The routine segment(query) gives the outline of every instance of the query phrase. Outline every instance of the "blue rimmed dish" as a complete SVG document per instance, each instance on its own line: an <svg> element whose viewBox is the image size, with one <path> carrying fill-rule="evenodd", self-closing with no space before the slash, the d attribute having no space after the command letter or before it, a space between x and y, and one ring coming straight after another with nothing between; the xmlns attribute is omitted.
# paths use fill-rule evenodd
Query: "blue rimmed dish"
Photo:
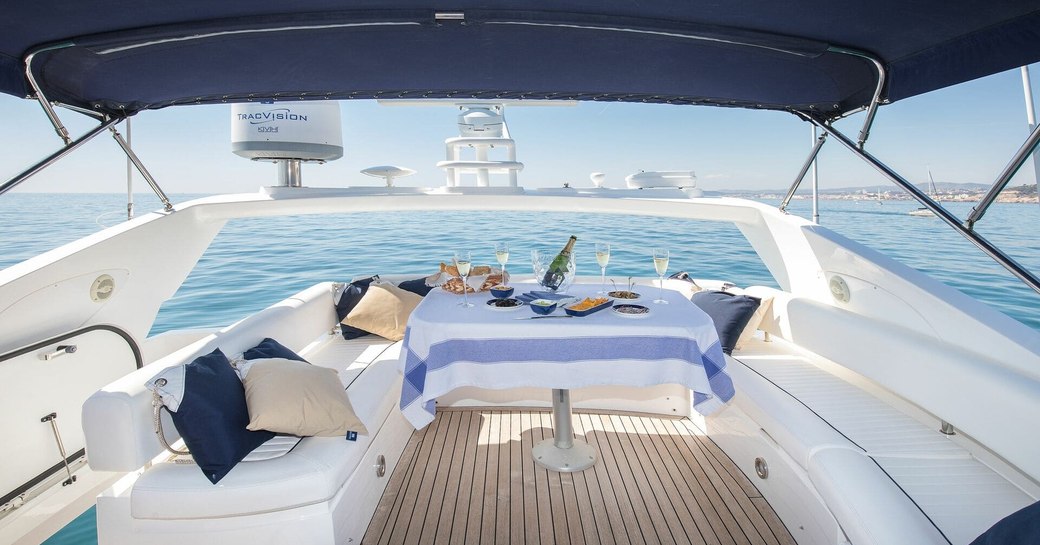
<svg viewBox="0 0 1040 545"><path fill-rule="evenodd" d="M508 298L512 296L514 292L514 288L512 287L500 285L495 285L490 290L492 296L498 299L503 299Z"/></svg>
<svg viewBox="0 0 1040 545"><path fill-rule="evenodd" d="M527 304L536 314L543 315L548 315L555 311L558 305L557 301L554 301L546 299L536 299Z"/></svg>
<svg viewBox="0 0 1040 545"><path fill-rule="evenodd" d="M607 300L597 305L580 310L576 310L571 307L575 305L564 307L565 313L571 316L578 317L583 317L611 307L614 303L612 299L607 298ZM575 304L580 304L580 302Z"/></svg>

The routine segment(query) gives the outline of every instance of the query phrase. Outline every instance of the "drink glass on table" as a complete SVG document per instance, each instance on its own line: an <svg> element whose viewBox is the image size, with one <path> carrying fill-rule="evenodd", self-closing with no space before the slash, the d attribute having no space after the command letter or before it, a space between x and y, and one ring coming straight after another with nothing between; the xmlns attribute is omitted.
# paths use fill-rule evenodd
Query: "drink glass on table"
<svg viewBox="0 0 1040 545"><path fill-rule="evenodd" d="M460 306L467 307L472 307L473 304L468 303L468 287L467 282L471 267L471 255L469 251L456 251L454 255L454 263L459 273L463 280L463 287L464 301L458 304Z"/></svg>
<svg viewBox="0 0 1040 545"><path fill-rule="evenodd" d="M669 264L669 251L666 249L654 248L653 253L654 266L659 278L660 285L659 292L659 298L653 301L655 304L668 304L668 301L663 299L663 280Z"/></svg>
<svg viewBox="0 0 1040 545"><path fill-rule="evenodd" d="M495 246L496 259L500 266L502 271L502 283L506 283L506 267L509 257L509 248L507 242L498 242Z"/></svg>
<svg viewBox="0 0 1040 545"><path fill-rule="evenodd" d="M597 293L602 294L607 293L607 288L605 282L605 270L608 265L610 257L610 244L600 242L595 245L596 260L601 269L601 290Z"/></svg>

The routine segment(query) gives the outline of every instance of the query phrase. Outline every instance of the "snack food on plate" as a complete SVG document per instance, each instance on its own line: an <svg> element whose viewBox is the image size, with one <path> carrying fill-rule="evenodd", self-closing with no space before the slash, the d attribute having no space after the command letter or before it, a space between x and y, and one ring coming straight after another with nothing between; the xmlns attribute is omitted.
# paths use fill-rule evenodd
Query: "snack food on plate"
<svg viewBox="0 0 1040 545"><path fill-rule="evenodd" d="M470 286L464 284L461 277L453 277L441 285L442 289L451 293L462 295L464 287L470 293L474 293L476 290Z"/></svg>
<svg viewBox="0 0 1040 545"><path fill-rule="evenodd" d="M483 283L479 291L487 291L503 282L502 274L489 274Z"/></svg>
<svg viewBox="0 0 1040 545"><path fill-rule="evenodd" d="M500 270L494 269L487 265L472 266L468 279L468 293L485 292L497 285L504 284L509 278L504 277ZM454 265L441 262L439 272L427 278L427 284L433 286L438 285L448 292L459 295L463 295L463 281ZM479 289L474 287L479 284Z"/></svg>
<svg viewBox="0 0 1040 545"><path fill-rule="evenodd" d="M586 298L583 300L567 307L568 308L575 311L583 311L606 303L610 299L603 297L605 298Z"/></svg>

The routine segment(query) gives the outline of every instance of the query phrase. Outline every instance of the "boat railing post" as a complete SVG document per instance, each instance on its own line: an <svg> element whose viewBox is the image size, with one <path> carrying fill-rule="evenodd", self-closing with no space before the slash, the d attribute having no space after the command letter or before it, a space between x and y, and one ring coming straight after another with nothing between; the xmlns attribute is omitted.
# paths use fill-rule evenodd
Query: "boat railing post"
<svg viewBox="0 0 1040 545"><path fill-rule="evenodd" d="M791 186L787 194L779 207L780 210L786 212L787 207L810 168L813 164L827 137L826 133L819 137Z"/></svg>
<svg viewBox="0 0 1040 545"><path fill-rule="evenodd" d="M850 139L832 126L822 122L804 113L796 112L798 116L813 123L832 136L844 146L871 166L888 179L908 192L915 199L989 256L1035 291L1040 294L1040 279L986 239L960 222L958 218L888 166L858 146Z"/></svg>
<svg viewBox="0 0 1040 545"><path fill-rule="evenodd" d="M172 212L174 209L169 199L143 164L114 126L110 126L109 128L115 140L119 145L130 160L158 197L163 204L166 212Z"/></svg>

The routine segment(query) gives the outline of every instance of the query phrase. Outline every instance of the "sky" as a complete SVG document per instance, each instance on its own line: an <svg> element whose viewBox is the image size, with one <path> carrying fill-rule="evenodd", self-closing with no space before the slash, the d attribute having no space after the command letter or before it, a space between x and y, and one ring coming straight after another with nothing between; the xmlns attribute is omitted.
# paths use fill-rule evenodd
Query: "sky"
<svg viewBox="0 0 1040 545"><path fill-rule="evenodd" d="M591 102L571 107L507 107L506 119L524 169L518 180L526 187L590 186L589 173L604 172L607 187L624 187L624 177L642 170L694 170L703 189L785 189L791 184L812 145L811 126L789 114L713 107L604 103ZM878 113L866 149L915 183L926 183L929 168L938 182L992 183L1028 133L1020 70L1016 69L883 106ZM275 165L242 159L230 152L230 105L176 107L143 112L132 119L133 148L167 194L255 192L260 186L277 184ZM444 186L445 174L434 165L445 158L444 139L458 135L455 109L447 107L390 107L367 101L341 101L344 157L328 164L303 166L303 185L318 187L373 186L383 182L360 174L365 167L390 164L417 170L416 175L398 180L398 186ZM20 186L16 192L126 192L126 158L109 135L102 135ZM0 94L0 180L9 179L60 147L60 141L36 102ZM820 187L893 186L836 142L828 142L819 155ZM81 135L95 125L95 121L65 109L57 110L73 135ZM838 122L837 127L852 138L859 132L863 113ZM1036 183L1031 165L1020 171L1010 185ZM1030 67L1034 87L1040 93L1040 64ZM135 192L149 191L140 176L135 176ZM492 178L492 183L505 184L504 177Z"/></svg>

